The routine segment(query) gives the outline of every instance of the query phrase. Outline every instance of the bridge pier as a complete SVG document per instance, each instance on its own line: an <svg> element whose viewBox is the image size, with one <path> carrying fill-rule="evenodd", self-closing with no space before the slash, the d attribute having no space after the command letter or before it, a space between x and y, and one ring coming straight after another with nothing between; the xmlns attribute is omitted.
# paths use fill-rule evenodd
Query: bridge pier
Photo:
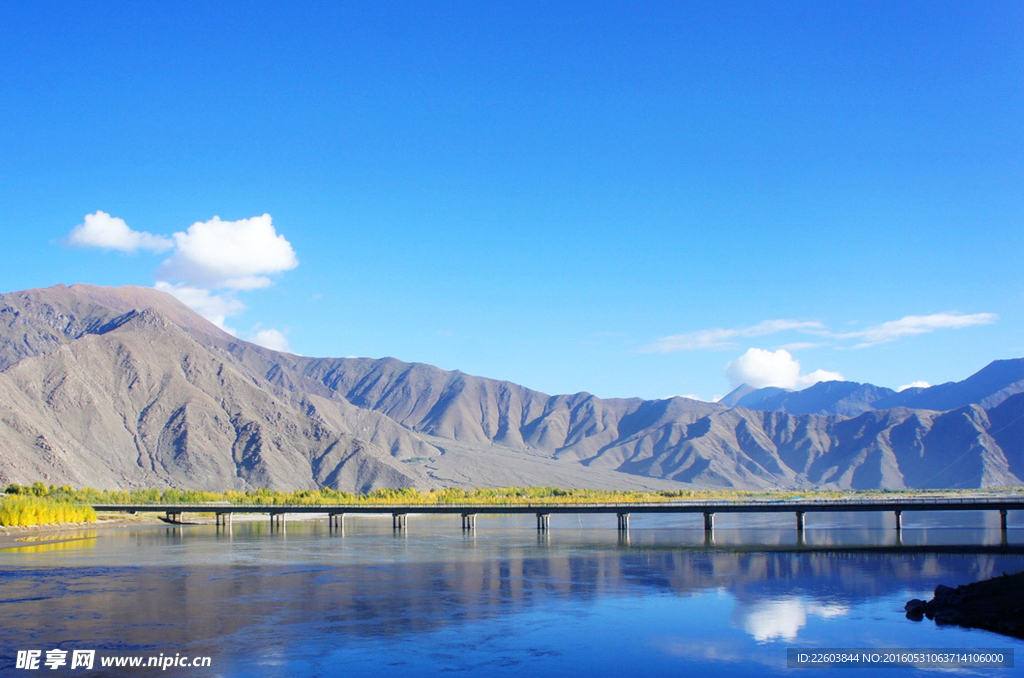
<svg viewBox="0 0 1024 678"><path fill-rule="evenodd" d="M476 514L470 513L462 513L462 530L476 530Z"/></svg>
<svg viewBox="0 0 1024 678"><path fill-rule="evenodd" d="M336 512L330 512L328 515L329 530L338 529L343 532L344 530L344 513Z"/></svg>
<svg viewBox="0 0 1024 678"><path fill-rule="evenodd" d="M232 523L232 512L216 512L215 517L215 522L216 526L230 527Z"/></svg>
<svg viewBox="0 0 1024 678"><path fill-rule="evenodd" d="M894 510L895 520L895 528L897 532L901 532L903 527L902 522L902 510Z"/></svg>
<svg viewBox="0 0 1024 678"><path fill-rule="evenodd" d="M407 529L407 513L396 513L391 514L393 515L393 529L402 530Z"/></svg>
<svg viewBox="0 0 1024 678"><path fill-rule="evenodd" d="M286 514L283 512L270 512L270 524L272 528L277 527L284 527L286 523Z"/></svg>
<svg viewBox="0 0 1024 678"><path fill-rule="evenodd" d="M537 527L538 531L545 532L550 529L550 514L544 513L537 513Z"/></svg>
<svg viewBox="0 0 1024 678"><path fill-rule="evenodd" d="M797 531L802 535L805 529L805 511L796 511L796 519Z"/></svg>
<svg viewBox="0 0 1024 678"><path fill-rule="evenodd" d="M630 514L621 512L617 514L618 520L618 531L629 531Z"/></svg>
<svg viewBox="0 0 1024 678"><path fill-rule="evenodd" d="M181 523L181 517L182 513L180 511L174 512L169 511L165 513L166 519L170 522Z"/></svg>
<svg viewBox="0 0 1024 678"><path fill-rule="evenodd" d="M1008 509L999 509L1000 517L1000 528L1003 533L1007 532L1008 526Z"/></svg>
<svg viewBox="0 0 1024 678"><path fill-rule="evenodd" d="M703 512L704 520L704 529L706 533L712 532L714 528L714 512Z"/></svg>

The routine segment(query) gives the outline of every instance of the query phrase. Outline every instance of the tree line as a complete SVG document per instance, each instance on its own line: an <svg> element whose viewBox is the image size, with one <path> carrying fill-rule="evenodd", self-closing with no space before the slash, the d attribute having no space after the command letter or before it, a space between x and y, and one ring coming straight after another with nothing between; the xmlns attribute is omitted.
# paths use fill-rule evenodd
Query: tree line
<svg viewBox="0 0 1024 678"><path fill-rule="evenodd" d="M775 490L688 489L653 491L625 491L539 487L480 488L474 489L452 488L418 489L411 487L380 489L365 493L352 493L327 487L286 491L264 489L218 492L164 488L100 490L88 487L76 489L66 485L60 487L37 482L28 486L12 484L7 487L4 502L12 498L45 500L57 506L103 504L172 504L287 505L435 505L458 504L489 505L618 503L646 503L682 500L724 500L760 499L779 500L799 498L836 498L857 495L887 494L885 490L860 492L829 490ZM913 490L914 495L930 491Z"/></svg>

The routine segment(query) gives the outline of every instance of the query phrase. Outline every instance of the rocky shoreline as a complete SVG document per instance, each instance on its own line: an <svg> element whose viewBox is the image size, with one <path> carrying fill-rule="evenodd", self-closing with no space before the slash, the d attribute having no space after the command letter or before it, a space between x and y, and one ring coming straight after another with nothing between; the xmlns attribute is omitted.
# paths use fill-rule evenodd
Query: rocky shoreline
<svg viewBox="0 0 1024 678"><path fill-rule="evenodd" d="M952 588L944 585L937 586L932 600L926 602L916 598L908 601L905 607L907 619L921 621L925 616L940 625L955 625L967 628L977 628L1017 638L1024 639L1024 571Z"/></svg>

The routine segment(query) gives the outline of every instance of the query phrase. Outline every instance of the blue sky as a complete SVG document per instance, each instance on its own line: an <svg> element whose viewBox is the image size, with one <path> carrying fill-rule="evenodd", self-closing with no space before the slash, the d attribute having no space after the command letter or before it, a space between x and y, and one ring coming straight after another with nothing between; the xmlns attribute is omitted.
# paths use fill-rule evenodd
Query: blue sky
<svg viewBox="0 0 1024 678"><path fill-rule="evenodd" d="M1024 356L1024 5L1018 2L809 2L580 3L383 2L377 3L5 3L0 28L0 218L5 253L0 292L68 283L163 285L240 335L316 356L391 356L518 382L549 393L587 391L606 397L726 394L740 378L795 387L837 376L889 386L962 379L994 359Z"/></svg>

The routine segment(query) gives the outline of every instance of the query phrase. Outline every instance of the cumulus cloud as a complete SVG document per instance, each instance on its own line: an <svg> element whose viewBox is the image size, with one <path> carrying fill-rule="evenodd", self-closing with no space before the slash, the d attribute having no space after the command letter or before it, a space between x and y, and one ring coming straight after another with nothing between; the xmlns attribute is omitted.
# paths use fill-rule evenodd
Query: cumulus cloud
<svg viewBox="0 0 1024 678"><path fill-rule="evenodd" d="M225 221L216 216L208 221L194 223L187 230L175 233L170 237L133 230L121 219L102 211L84 217L83 223L74 227L65 239L66 244L79 247L103 248L133 253L143 250L158 252L173 250L156 272L155 289L170 294L222 329L237 336L237 332L226 324L228 319L244 312L247 306L235 296L238 292L262 288L273 284L270 276L295 268L298 260L292 246L283 235L276 233L270 214L234 221ZM289 343L284 333L273 328L254 332L251 341L275 350L289 351Z"/></svg>
<svg viewBox="0 0 1024 678"><path fill-rule="evenodd" d="M230 294L216 294L207 289L199 288L181 284L172 284L164 281L160 281L155 284L155 289L170 294L222 329L236 336L236 331L226 325L227 318L239 315L246 309L245 305Z"/></svg>
<svg viewBox="0 0 1024 678"><path fill-rule="evenodd" d="M891 342L904 337L928 333L941 329L958 329L967 327L994 323L998 318L998 314L988 313L964 314L953 312L928 315L916 315L906 316L898 320L890 321L858 331L833 335L839 338L849 338L862 340L854 348L861 348Z"/></svg>
<svg viewBox="0 0 1024 678"><path fill-rule="evenodd" d="M290 348L288 340L284 333L276 329L269 328L257 332L249 339L251 342L275 351L290 352Z"/></svg>
<svg viewBox="0 0 1024 678"><path fill-rule="evenodd" d="M717 328L657 338L654 343L642 348L641 352L652 353L665 353L696 350L721 349L735 348L736 344L733 340L740 338L763 336L793 330L813 330L820 331L825 329L821 323L813 321L801 321L785 319L764 320L757 325L732 329Z"/></svg>
<svg viewBox="0 0 1024 678"><path fill-rule="evenodd" d="M781 349L774 351L756 348L751 348L738 358L726 365L725 370L730 381L734 387L745 383L757 389L770 386L792 389L801 388L823 381L844 380L841 374L818 369L808 374L801 374L801 364L788 351Z"/></svg>
<svg viewBox="0 0 1024 678"><path fill-rule="evenodd" d="M926 381L920 380L918 381L914 381L908 384L902 385L896 391L901 392L911 388L928 388L932 385Z"/></svg>
<svg viewBox="0 0 1024 678"><path fill-rule="evenodd" d="M124 220L101 211L86 215L83 222L72 229L65 241L70 245L80 247L91 247L116 250L128 253L134 253L141 249L159 252L172 248L173 240L165 237L131 229Z"/></svg>
<svg viewBox="0 0 1024 678"><path fill-rule="evenodd" d="M299 262L291 245L284 236L276 232L269 214L235 221L224 221L217 217L205 222L196 222L185 231L173 233L175 251L162 265L159 272L161 278L204 287L250 290L269 286L272 281L268 276L295 268Z"/></svg>

